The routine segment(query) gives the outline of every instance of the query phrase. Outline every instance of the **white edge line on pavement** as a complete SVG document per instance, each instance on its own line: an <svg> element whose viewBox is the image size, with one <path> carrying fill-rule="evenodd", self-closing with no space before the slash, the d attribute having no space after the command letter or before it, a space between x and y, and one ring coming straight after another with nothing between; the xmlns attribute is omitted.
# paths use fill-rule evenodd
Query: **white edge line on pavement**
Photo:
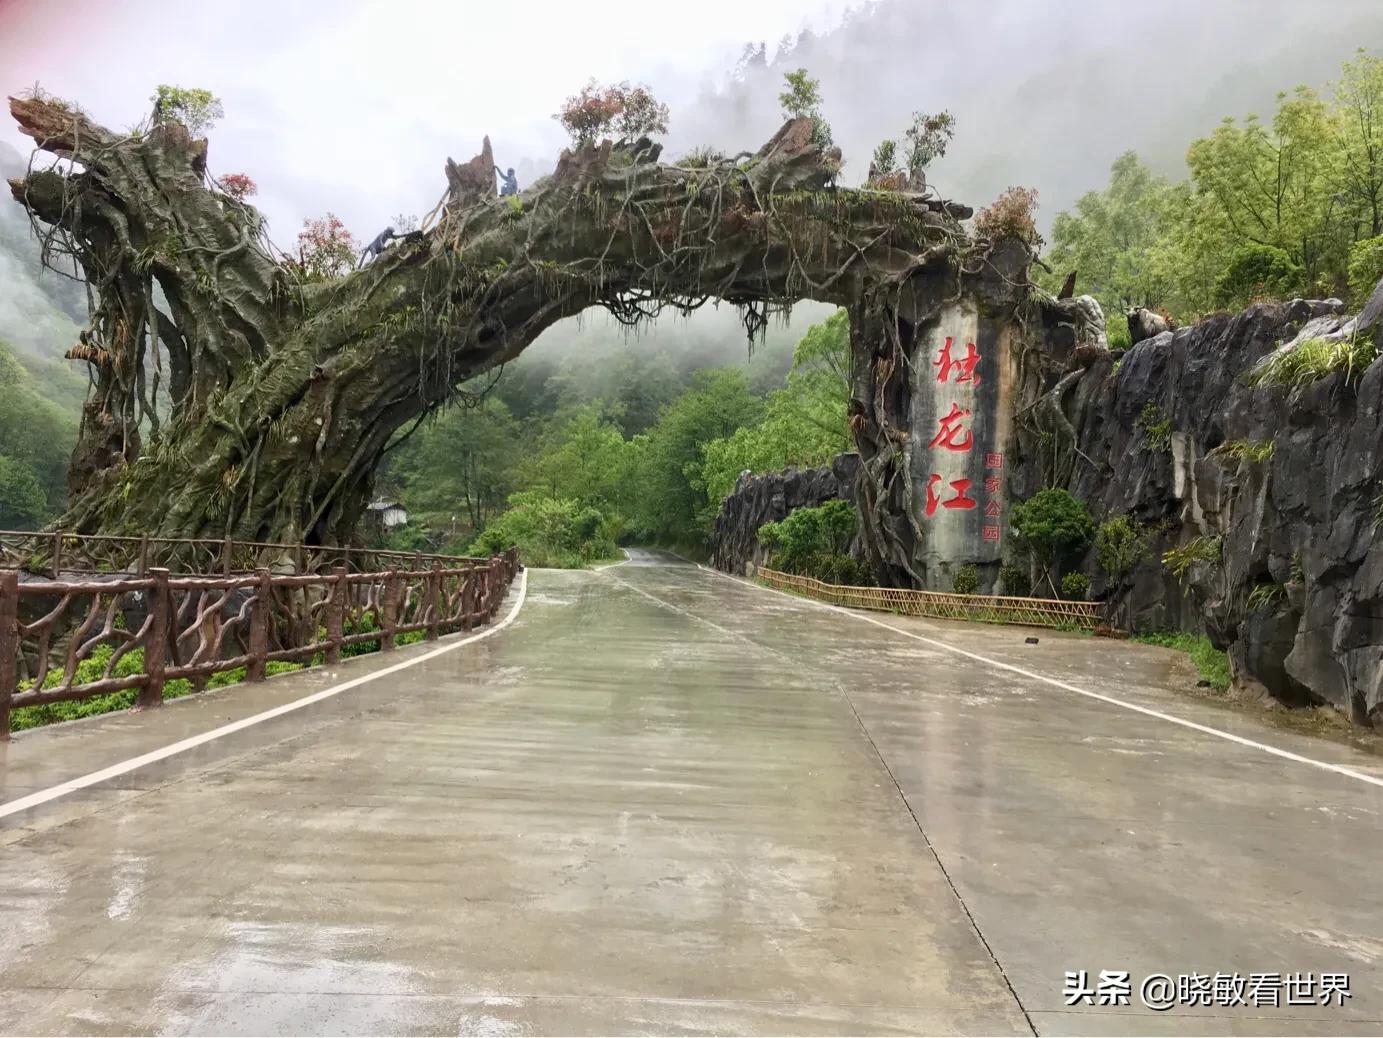
<svg viewBox="0 0 1383 1038"><path fill-rule="evenodd" d="M479 633L453 641L427 652L256 714L241 719L11 801L0 804L0 819L28 810L73 792L128 773L260 723L306 707L377 679L393 674L497 633L515 620L526 597L527 568L520 572L518 596L509 612L502 621Z"/></svg>
<svg viewBox="0 0 1383 1038"><path fill-rule="evenodd" d="M902 629L868 615L745 580L698 563L698 568L717 576L769 593L782 595L790 599L843 614L940 649L1074 693L1264 752L1288 760L1312 766L1372 785L1383 788L1383 779L1336 764L1318 760L1238 735L1089 690L966 650L947 643Z"/></svg>

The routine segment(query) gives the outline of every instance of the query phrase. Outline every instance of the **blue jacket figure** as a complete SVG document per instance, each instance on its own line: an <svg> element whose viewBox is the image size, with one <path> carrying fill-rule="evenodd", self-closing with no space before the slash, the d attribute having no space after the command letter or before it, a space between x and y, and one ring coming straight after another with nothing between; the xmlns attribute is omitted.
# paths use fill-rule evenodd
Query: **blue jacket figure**
<svg viewBox="0 0 1383 1038"><path fill-rule="evenodd" d="M517 179L513 168L511 167L506 171L501 171L497 165L495 171L500 177L502 181L499 193L500 197L517 195L518 191Z"/></svg>

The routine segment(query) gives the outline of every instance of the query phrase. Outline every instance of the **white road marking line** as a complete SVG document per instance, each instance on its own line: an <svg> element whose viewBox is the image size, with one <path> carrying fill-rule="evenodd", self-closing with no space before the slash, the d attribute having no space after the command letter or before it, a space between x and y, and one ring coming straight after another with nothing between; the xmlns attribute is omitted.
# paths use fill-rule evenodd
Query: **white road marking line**
<svg viewBox="0 0 1383 1038"><path fill-rule="evenodd" d="M1353 769L1308 757L1238 735L1089 690L951 645L945 642L902 629L872 617L831 604L807 598L738 578L698 563L698 568L714 575L764 592L782 595L792 600L843 614L940 649L1093 699L1261 751L1285 759L1315 767L1382 788L1383 779Z"/></svg>
<svg viewBox="0 0 1383 1038"><path fill-rule="evenodd" d="M481 632L439 647L433 650L276 707L168 745L161 748L11 801L0 804L0 818L25 811L76 791L125 774L192 749L222 737L335 696L345 691L400 671L490 636L507 627L517 616L526 596L527 572L525 568L520 574L518 595L510 611L502 621Z"/></svg>

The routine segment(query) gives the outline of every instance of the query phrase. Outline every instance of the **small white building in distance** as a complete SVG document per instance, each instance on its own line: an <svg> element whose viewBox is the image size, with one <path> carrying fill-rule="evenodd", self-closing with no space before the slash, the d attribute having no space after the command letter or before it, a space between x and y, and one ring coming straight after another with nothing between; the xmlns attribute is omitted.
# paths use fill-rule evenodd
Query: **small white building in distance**
<svg viewBox="0 0 1383 1038"><path fill-rule="evenodd" d="M398 502L379 499L369 504L367 508L368 517L370 521L386 531L406 524L408 520L406 509Z"/></svg>

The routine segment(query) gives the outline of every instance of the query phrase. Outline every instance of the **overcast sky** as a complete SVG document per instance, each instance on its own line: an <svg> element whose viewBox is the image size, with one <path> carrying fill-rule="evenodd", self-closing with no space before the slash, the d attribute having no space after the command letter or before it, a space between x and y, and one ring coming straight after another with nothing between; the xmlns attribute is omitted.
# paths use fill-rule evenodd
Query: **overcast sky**
<svg viewBox="0 0 1383 1038"><path fill-rule="evenodd" d="M444 158L468 159L488 132L500 162L533 176L556 158L564 137L550 115L588 79L645 81L672 106L671 151L709 143L730 150L757 146L779 123L776 96L784 67L803 63L821 79L826 112L847 155L847 180L859 181L877 139L900 132L912 110L950 107L960 118L956 144L933 176L951 196L982 205L1011 182L1038 187L1045 221L1082 191L1099 186L1117 153L1136 147L1169 172L1178 172L1187 142L1231 112L1270 111L1273 93L1303 80L1322 86L1356 46L1383 43L1383 1L1334 0L1323 8L1290 0L888 0L862 14L838 0L432 0L0 0L0 88L11 94L37 81L110 125L129 126L146 114L157 83L207 87L223 99L227 115L210 136L213 171L247 173L256 180L276 238L289 245L303 218L332 210L366 240L396 212L423 214L442 193ZM808 31L786 61L736 85L726 81L746 41L766 41L771 63L781 37ZM29 143L5 124L0 137L26 154Z"/></svg>
<svg viewBox="0 0 1383 1038"><path fill-rule="evenodd" d="M0 90L15 94L37 81L54 94L77 101L99 121L123 129L145 117L157 83L208 88L223 99L226 115L210 135L210 165L214 173L245 172L255 179L276 242L291 248L304 218L333 211L365 242L398 213L424 215L444 192L444 158L467 160L489 133L498 162L518 168L522 184L550 168L565 140L551 114L589 79L645 81L671 107L670 155L708 144L731 153L761 145L782 122L777 97L785 69L803 66L820 79L825 113L845 154L844 183L859 183L878 140L900 135L914 110L951 109L959 120L956 141L928 177L947 196L981 206L1014 183L1038 188L1041 224L1107 179L1110 164L1123 150L1136 149L1161 173L1181 177L1187 144L1229 115L1271 114L1276 92L1303 82L1324 89L1358 46L1383 47L1383 0L1333 0L1319 6L1295 0L888 0L851 6L834 0L259 0L0 0ZM767 63L734 80L729 76L746 42L767 42ZM0 117L0 160L9 145L25 156L31 147ZM28 319L7 314L7 289L0 283L0 335Z"/></svg>
<svg viewBox="0 0 1383 1038"><path fill-rule="evenodd" d="M247 172L261 187L256 203L269 214L276 238L286 245L304 217L332 209L366 239L394 212L425 213L445 189L444 159L470 159L488 132L500 163L517 165L525 158L556 158L565 138L551 114L589 79L646 81L667 99L688 99L731 69L746 41L828 29L839 22L845 5L811 0L696 0L695 4L637 0L450 2L343 0L216 0L0 0L0 88L10 95L38 81L50 92L77 101L100 122L125 127L147 114L154 85L165 83L209 88L223 100L226 116L211 134L210 161L214 172ZM0 137L27 155L31 146L5 118Z"/></svg>

